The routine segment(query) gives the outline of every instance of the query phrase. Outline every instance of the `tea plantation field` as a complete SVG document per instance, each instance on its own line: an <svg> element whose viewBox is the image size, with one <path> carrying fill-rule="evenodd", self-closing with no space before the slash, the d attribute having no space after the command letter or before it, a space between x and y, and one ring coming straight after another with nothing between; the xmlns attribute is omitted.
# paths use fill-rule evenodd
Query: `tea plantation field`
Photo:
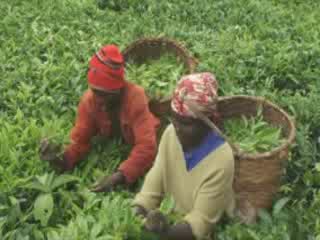
<svg viewBox="0 0 320 240"><path fill-rule="evenodd" d="M0 240L79 240L96 239L100 240L149 239L141 230L139 221L131 214L130 204L135 192L123 191L110 194L97 194L89 191L88 187L104 174L111 173L124 158L130 149L116 140L106 143L97 139L89 156L72 172L65 175L56 175L46 163L40 161L38 153L39 140L46 135L62 143L68 143L69 131L73 124L79 99L87 87L86 74L89 57L104 44L115 43L123 49L138 38L163 36L175 39L183 43L200 62L198 71L207 70L214 72L220 84L220 95L242 94L264 96L280 106L295 118L297 129L296 144L292 147L289 161L279 194L275 199L274 207L268 212L261 212L259 222L252 226L245 226L233 221L219 225L215 230L217 240L320 240L320 163L319 158L320 116L320 8L320 2L315 0L204 0L198 1L184 0L58 0L54 1L44 0L0 0Z"/></svg>

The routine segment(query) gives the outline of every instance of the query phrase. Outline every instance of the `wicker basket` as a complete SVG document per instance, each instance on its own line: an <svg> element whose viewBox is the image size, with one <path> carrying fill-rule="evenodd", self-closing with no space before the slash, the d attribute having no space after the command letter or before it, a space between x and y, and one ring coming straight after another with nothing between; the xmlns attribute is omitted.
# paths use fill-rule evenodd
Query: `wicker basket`
<svg viewBox="0 0 320 240"><path fill-rule="evenodd" d="M269 152L256 154L240 153L238 149L234 149L235 156L236 160L235 165L235 171L234 188L236 193L240 199L245 199L249 201L253 207L257 209L264 208L270 208L272 205L272 201L275 194L279 189L281 177L284 171L288 157L290 144L291 145L295 138L295 125L286 112L274 104L269 101L259 97L241 96L233 96L229 97L220 97L218 104L219 111L223 120L244 116L248 117L256 115L259 108L262 107L262 112L264 120L274 126L282 128L282 134L285 139L283 144Z"/></svg>
<svg viewBox="0 0 320 240"><path fill-rule="evenodd" d="M255 209L268 208L272 207L272 201L275 194L279 189L281 177L285 169L285 165L287 161L289 152L290 145L294 142L296 132L294 123L285 111L269 101L259 97L242 96L219 97L218 106L219 111L223 120L234 118L238 118L244 115L248 117L256 115L259 108L262 107L262 113L265 121L274 126L281 128L283 136L285 140L283 144L269 152L254 154L248 154L241 152L235 146L233 150L235 157L235 170L234 189L241 206L241 201L249 202ZM168 112L171 103L167 102L165 108Z"/></svg>
<svg viewBox="0 0 320 240"><path fill-rule="evenodd" d="M143 38L136 41L132 43L122 52L126 62L131 61L138 64L141 64L150 59L159 59L163 54L167 53L171 53L177 56L178 60L184 63L186 71L185 74L193 73L198 63L196 59L190 55L186 48L179 43L173 40L162 37L158 38ZM151 111L158 116L162 114L167 111L168 102L170 102L171 98L171 93L167 93L169 94L160 100L151 98L149 105Z"/></svg>

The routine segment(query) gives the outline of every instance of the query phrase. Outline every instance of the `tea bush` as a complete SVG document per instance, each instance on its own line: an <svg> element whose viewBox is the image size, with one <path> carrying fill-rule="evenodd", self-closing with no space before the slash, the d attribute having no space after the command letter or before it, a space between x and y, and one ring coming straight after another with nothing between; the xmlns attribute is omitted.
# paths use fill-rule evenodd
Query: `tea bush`
<svg viewBox="0 0 320 240"><path fill-rule="evenodd" d="M127 191L113 194L96 194L88 192L88 186L99 177L113 171L129 150L116 140L105 143L97 138L95 146L88 157L71 173L64 177L78 180L64 182L44 163L39 160L38 147L41 138L48 135L65 144L68 140L69 131L73 123L79 98L87 87L86 76L89 57L101 46L108 43L117 43L122 49L139 37L165 36L185 43L186 47L200 60L198 71L213 71L219 81L221 95L243 94L264 96L279 105L296 118L297 138L288 162L280 193L275 199L275 205L271 212L260 212L260 222L253 226L245 226L233 221L219 225L216 230L216 237L221 240L238 239L254 240L259 239L320 239L320 191L319 139L320 112L317 104L320 100L319 80L320 72L320 5L318 1L251 0L183 1L130 0L124 1L88 0L24 1L1 1L0 8L0 127L0 239L8 240L47 239L144 239L151 239L155 236L145 236L140 228L141 224L130 212L130 201L135 194ZM30 184L49 178L62 184L48 191L41 188L30 188ZM48 209L46 219L41 217L40 209Z"/></svg>

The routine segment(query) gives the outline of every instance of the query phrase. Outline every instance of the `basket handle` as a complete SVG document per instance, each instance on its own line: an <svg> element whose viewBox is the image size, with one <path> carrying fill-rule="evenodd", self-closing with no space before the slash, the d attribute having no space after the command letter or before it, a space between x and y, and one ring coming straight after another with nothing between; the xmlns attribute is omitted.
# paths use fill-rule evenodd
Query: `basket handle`
<svg viewBox="0 0 320 240"><path fill-rule="evenodd" d="M240 156L244 155L243 154L243 153L238 146L232 143L228 137L224 134L222 132L209 118L198 109L197 105L190 101L188 101L186 100L185 102L188 106L190 110L204 122L208 126L213 130L219 134L225 141L229 143L233 150L235 155Z"/></svg>

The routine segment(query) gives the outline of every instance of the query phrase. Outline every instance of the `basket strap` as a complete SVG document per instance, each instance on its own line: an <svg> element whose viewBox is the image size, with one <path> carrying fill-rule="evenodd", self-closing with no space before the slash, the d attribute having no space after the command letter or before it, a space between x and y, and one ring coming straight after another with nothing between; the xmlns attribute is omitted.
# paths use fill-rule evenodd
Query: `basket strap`
<svg viewBox="0 0 320 240"><path fill-rule="evenodd" d="M208 126L213 130L219 134L225 141L229 143L236 155L237 153L238 157L240 155L242 155L242 151L239 148L239 147L232 143L228 137L224 134L222 132L209 118L198 109L197 105L190 101L186 100L185 102L188 106L190 110L204 122Z"/></svg>

